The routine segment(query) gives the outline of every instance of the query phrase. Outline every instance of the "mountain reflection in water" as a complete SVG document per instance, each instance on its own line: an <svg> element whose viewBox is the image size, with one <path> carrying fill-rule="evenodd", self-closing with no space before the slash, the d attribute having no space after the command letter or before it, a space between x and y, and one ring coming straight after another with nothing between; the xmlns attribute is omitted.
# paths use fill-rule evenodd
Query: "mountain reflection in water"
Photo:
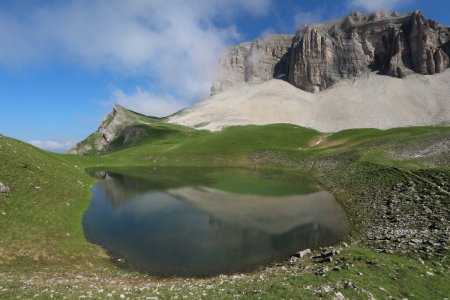
<svg viewBox="0 0 450 300"><path fill-rule="evenodd" d="M156 181L139 179L115 173L105 172L94 187L92 201L83 220L86 236L89 241L101 245L114 257L123 260L126 267L151 274L164 275L200 276L236 272L248 271L286 257L306 248L314 248L338 242L347 231L347 222L344 212L330 193L322 190L305 194L276 196L270 195L238 194L204 186L164 187L159 189ZM294 179L292 184L302 184ZM311 185L311 180L304 180Z"/></svg>

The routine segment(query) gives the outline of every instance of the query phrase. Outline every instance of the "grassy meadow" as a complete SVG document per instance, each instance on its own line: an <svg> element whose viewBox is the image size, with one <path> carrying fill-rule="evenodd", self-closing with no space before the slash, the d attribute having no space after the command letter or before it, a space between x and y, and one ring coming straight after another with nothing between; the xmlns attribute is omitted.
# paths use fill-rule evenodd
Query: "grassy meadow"
<svg viewBox="0 0 450 300"><path fill-rule="evenodd" d="M352 299L442 299L450 295L450 285L448 239L448 212L450 208L450 153L444 143L450 139L450 127L414 127L385 130L365 129L345 130L331 135L289 124L232 127L220 132L198 131L156 120L153 124L142 125L148 136L131 147L121 147L119 141L115 151L102 155L80 156L49 153L17 140L0 136L0 180L11 188L10 195L0 194L0 298L34 298L39 299L58 298L77 299L81 298L154 299L304 299L319 298L332 299L340 294ZM124 270L115 265L100 247L90 244L85 240L81 221L90 201L90 190L95 181L86 171L98 169L129 167L204 167L270 170L287 170L309 175L334 194L347 213L352 231L345 241L335 247L341 251L328 263L316 258L320 249L301 259L275 264L247 274L232 274L206 278L159 278ZM393 241L381 247L368 237L377 227L376 236L385 229L383 215L389 201L393 196L401 208L407 201L411 211L395 211L398 226L409 227L408 219L427 205L439 211L441 217L436 219L439 229L433 242L440 244L439 252L433 248L429 254L414 246ZM245 178L234 178L222 189L239 190L239 184L245 184ZM402 200L407 193L415 193L417 201ZM435 220L419 214L425 224ZM428 199L439 199L434 206L427 204ZM402 193L403 185L414 187Z"/></svg>

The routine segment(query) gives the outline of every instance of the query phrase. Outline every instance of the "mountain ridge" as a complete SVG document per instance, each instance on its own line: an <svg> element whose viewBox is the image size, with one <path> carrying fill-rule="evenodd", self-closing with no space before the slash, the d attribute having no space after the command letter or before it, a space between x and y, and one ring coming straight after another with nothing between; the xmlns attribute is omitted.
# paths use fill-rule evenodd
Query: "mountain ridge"
<svg viewBox="0 0 450 300"><path fill-rule="evenodd" d="M242 43L228 50L219 62L219 75L212 88L212 95L243 82L256 83L273 78L282 79L303 90L313 92L328 88L343 79L356 78L366 73L376 71L383 75L401 78L413 73L429 75L445 71L450 65L450 27L439 24L435 21L424 17L418 9L414 13L378 12L367 14L355 12L343 18L325 23L307 25L298 30L295 35L270 35L252 42Z"/></svg>
<svg viewBox="0 0 450 300"><path fill-rule="evenodd" d="M355 12L341 19L321 24L307 25L298 30L295 35L270 35L252 42L245 42L227 50L218 63L220 68L219 77L211 87L211 96L191 107L164 118L148 117L116 105L95 132L69 151L73 154L101 154L132 145L157 133L189 132L188 127L216 131L235 125L289 123L325 132L333 132L353 128L374 128L385 129L397 127L450 124L450 29L424 17L419 11L407 14L380 12L365 14ZM169 126L180 126L175 129Z"/></svg>

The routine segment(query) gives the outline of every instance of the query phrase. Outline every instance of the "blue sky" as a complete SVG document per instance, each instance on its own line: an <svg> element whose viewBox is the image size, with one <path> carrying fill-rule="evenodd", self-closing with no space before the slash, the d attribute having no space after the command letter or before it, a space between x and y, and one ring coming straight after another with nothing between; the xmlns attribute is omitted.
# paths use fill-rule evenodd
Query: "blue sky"
<svg viewBox="0 0 450 300"><path fill-rule="evenodd" d="M149 115L164 116L197 102L207 95L214 76L215 62L225 47L260 37L270 33L293 33L302 24L319 22L341 17L355 10L366 12L381 9L409 12L418 8L428 17L450 26L450 0L327 0L323 1L313 0L197 0L188 1L180 0L74 0L70 1L48 0L20 0L12 1L0 0L0 133L23 140L53 151L63 151L95 130L115 102L126 107Z"/></svg>

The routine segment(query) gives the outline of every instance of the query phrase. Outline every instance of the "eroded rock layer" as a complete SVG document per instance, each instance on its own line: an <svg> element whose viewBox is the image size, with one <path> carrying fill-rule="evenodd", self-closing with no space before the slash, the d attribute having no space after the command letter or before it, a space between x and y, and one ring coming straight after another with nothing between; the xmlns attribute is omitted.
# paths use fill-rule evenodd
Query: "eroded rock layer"
<svg viewBox="0 0 450 300"><path fill-rule="evenodd" d="M219 62L219 78L213 85L211 89L212 95L240 83L258 83L269 80L275 77L287 79L289 68L289 63L288 50L291 45L293 36L289 35L273 34L262 39L258 39L252 42L248 42L242 43L235 47L228 50L222 57Z"/></svg>
<svg viewBox="0 0 450 300"><path fill-rule="evenodd" d="M241 44L229 51L221 61L220 66L222 71L212 90L215 93L242 82L255 82L268 80L272 78L282 78L298 88L310 92L326 89L342 79L351 79L366 73L376 71L383 75L402 78L412 73L430 75L443 72L450 66L450 28L439 24L435 21L426 19L420 11L409 14L379 12L371 14L354 13L340 20L327 23L306 26L299 30L295 36L281 35L271 35L264 39Z"/></svg>

